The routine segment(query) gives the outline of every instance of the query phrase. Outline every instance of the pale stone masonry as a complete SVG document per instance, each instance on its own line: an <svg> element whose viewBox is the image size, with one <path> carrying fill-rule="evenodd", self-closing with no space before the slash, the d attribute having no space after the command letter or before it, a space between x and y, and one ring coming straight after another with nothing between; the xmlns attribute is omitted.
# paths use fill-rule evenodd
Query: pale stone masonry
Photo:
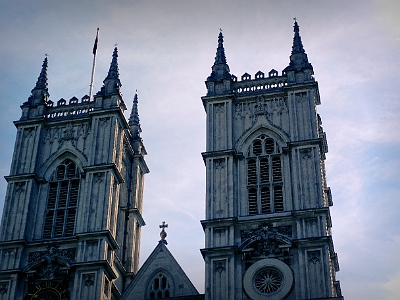
<svg viewBox="0 0 400 300"><path fill-rule="evenodd" d="M29 99L21 105L22 113L20 120L16 121L17 134L10 175L6 177L8 184L0 233L0 299L51 299L118 299L122 291L139 268L139 257L141 226L145 225L142 215L144 176L149 171L144 158L146 151L141 138L136 94L134 100L132 113L128 123L123 114L126 107L120 91L121 84L118 73L117 52L115 47L108 74L100 91L91 100L87 95L80 100L74 97L68 101L61 99L55 105L49 98L47 83L47 56L44 61L40 75Z"/></svg>
<svg viewBox="0 0 400 300"><path fill-rule="evenodd" d="M260 71L256 73L254 79L246 72L240 79L231 74L226 60L222 32L219 36L217 52L211 75L206 79L207 93L202 99L207 116L206 133L206 151L202 154L206 167L206 218L202 223L205 233L205 248L201 250L205 260L206 271L205 284L205 299L267 299L271 300L286 299L342 299L340 286L334 275L339 269L337 257L333 247L329 207L332 203L330 190L326 183L324 162L327 149L326 137L321 125L321 120L315 108L320 104L318 85L313 76L313 67L309 62L301 41L298 25L295 21L292 52L289 65L279 74L274 68L267 75Z"/></svg>
<svg viewBox="0 0 400 300"><path fill-rule="evenodd" d="M117 47L113 53L110 68L101 90L93 97L61 99L55 103L49 99L47 80L48 61L46 56L38 80L27 101L21 105L22 117L15 123L17 133L10 173L6 178L8 183L0 231L0 300L39 299L77 300L154 299L259 300L343 299L336 276L339 266L332 240L330 210L332 196L325 177L325 155L329 149L316 106L320 104L318 85L301 40L298 25L295 20L293 45L289 65L279 74L274 68L267 74L260 71L253 77L246 72L240 79L231 74L226 60L222 33L219 34L217 52L211 75L206 79L207 95L201 98L207 115L206 132L206 151L202 154L206 168L206 217L201 223L205 233L205 247L201 250L205 263L205 293L200 295L167 247L165 228L169 226L163 222L159 243L139 270L141 227L146 225L142 216L144 176L149 171L144 158L147 153L142 140L138 108L138 94L134 95L130 118L126 121L123 112L127 109L120 90Z"/></svg>

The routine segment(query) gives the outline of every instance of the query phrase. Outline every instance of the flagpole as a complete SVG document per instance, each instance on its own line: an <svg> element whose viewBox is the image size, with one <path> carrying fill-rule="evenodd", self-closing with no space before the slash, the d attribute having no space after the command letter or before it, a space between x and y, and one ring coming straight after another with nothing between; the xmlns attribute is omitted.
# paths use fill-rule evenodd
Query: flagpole
<svg viewBox="0 0 400 300"><path fill-rule="evenodd" d="M96 64L96 60L97 48L98 38L99 28L97 28L96 38L95 41L93 49L93 64L92 68L91 81L89 95L89 101L92 101L93 92L94 82L95 68Z"/></svg>

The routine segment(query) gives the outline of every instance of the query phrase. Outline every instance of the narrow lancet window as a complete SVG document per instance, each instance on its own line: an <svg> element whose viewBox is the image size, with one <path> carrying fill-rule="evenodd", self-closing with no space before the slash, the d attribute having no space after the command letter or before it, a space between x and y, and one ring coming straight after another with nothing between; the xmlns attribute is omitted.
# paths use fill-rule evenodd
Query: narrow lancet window
<svg viewBox="0 0 400 300"><path fill-rule="evenodd" d="M257 182L256 165L256 161L254 160L249 160L248 163L248 183L249 185L256 184Z"/></svg>
<svg viewBox="0 0 400 300"><path fill-rule="evenodd" d="M283 198L282 187L280 186L275 186L274 189L274 208L275 212L279 212L284 211L283 202Z"/></svg>
<svg viewBox="0 0 400 300"><path fill-rule="evenodd" d="M255 188L251 188L248 193L249 211L249 215L254 215L258 213L257 196L257 191Z"/></svg>

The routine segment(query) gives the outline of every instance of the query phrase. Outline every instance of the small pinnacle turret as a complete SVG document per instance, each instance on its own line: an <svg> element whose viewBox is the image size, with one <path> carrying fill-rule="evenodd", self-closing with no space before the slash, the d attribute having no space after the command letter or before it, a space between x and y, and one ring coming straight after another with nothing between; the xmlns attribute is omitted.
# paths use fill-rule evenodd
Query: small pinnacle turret
<svg viewBox="0 0 400 300"><path fill-rule="evenodd" d="M295 19L294 28L294 35L291 55L290 58L290 62L288 67L286 67L284 71L299 71L305 69L309 69L313 70L311 63L309 63L307 55L305 52L301 39L301 37L299 31L299 26L296 20Z"/></svg>
<svg viewBox="0 0 400 300"><path fill-rule="evenodd" d="M31 90L31 95L28 100L27 104L34 106L38 104L42 104L46 102L47 102L48 98L49 98L48 87L47 68L48 70L48 60L47 56L46 56L43 62L40 74L37 80L35 87Z"/></svg>
<svg viewBox="0 0 400 300"><path fill-rule="evenodd" d="M142 131L140 125L140 121L138 111L138 99L137 90L136 92L133 101L132 109L131 112L129 120L129 126L133 137L136 138L140 138L140 134Z"/></svg>
<svg viewBox="0 0 400 300"><path fill-rule="evenodd" d="M223 45L223 37L222 32L220 32L218 38L218 45L214 64L212 67L212 71L211 75L207 78L207 81L221 81L224 79L231 79L231 76L229 67L226 60L225 51Z"/></svg>
<svg viewBox="0 0 400 300"><path fill-rule="evenodd" d="M108 73L107 77L104 79L103 84L104 84L100 91L97 93L104 96L106 96L114 94L120 94L120 88L122 85L119 78L118 59L118 51L117 47L115 47L113 52L112 59Z"/></svg>

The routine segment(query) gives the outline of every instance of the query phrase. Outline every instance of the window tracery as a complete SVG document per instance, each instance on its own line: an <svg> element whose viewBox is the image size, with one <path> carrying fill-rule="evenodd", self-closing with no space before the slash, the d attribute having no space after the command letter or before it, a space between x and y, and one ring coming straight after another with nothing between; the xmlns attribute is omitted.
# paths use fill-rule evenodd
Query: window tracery
<svg viewBox="0 0 400 300"><path fill-rule="evenodd" d="M282 160L282 150L275 140L265 135L261 135L255 139L249 148L247 162L247 179L248 201L248 215L264 214L284 211L283 194Z"/></svg>
<svg viewBox="0 0 400 300"><path fill-rule="evenodd" d="M71 159L65 159L56 169L49 182L49 190L47 200L43 233L43 238L49 238L69 236L73 235L74 231L80 178L77 166Z"/></svg>
<svg viewBox="0 0 400 300"><path fill-rule="evenodd" d="M150 283L149 290L149 299L161 299L168 298L171 296L172 284L170 280L167 275L163 272L159 271L153 278Z"/></svg>

